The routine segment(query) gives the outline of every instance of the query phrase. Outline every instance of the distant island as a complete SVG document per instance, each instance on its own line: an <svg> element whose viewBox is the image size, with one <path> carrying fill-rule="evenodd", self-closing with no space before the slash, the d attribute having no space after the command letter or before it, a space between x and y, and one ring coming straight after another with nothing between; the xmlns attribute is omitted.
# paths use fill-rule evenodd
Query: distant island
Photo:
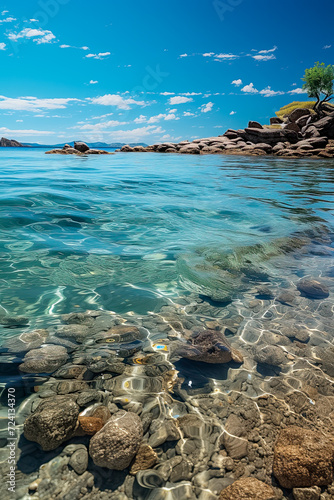
<svg viewBox="0 0 334 500"><path fill-rule="evenodd" d="M69 144L73 148L76 141L71 141L73 142L51 145L47 145L35 143L21 143L15 140L11 139L1 138L0 143L0 147L18 147L41 148L64 148L65 144ZM127 143L110 143L110 144L102 142L97 142L93 143L87 143L90 148L122 148ZM143 143L133 143L129 146L134 147L140 146L147 147L147 144Z"/></svg>

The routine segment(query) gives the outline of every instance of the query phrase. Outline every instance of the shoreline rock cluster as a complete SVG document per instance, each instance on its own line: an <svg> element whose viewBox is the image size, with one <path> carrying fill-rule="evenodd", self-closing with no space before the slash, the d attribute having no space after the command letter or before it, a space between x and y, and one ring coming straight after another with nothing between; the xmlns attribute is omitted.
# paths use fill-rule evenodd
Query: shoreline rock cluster
<svg viewBox="0 0 334 500"><path fill-rule="evenodd" d="M109 152L104 150L91 149L86 143L82 142L74 142L74 147L72 148L69 144L65 144L62 149L56 149L48 151L44 154L53 154L68 155L72 154L81 156L83 155L87 155L110 154L114 154L113 152Z"/></svg>
<svg viewBox="0 0 334 500"><path fill-rule="evenodd" d="M318 158L334 158L334 111L329 112L320 119L308 109L297 108L286 118L285 122L276 117L271 119L271 124L281 128L264 128L260 123L251 121L245 129L235 130L229 129L222 135L215 137L196 139L191 142L185 140L178 143L163 143L145 147L141 146L133 147L127 145L122 147L119 151L124 152L146 152L192 154L223 154L260 156L265 155L272 155L285 158L313 157Z"/></svg>

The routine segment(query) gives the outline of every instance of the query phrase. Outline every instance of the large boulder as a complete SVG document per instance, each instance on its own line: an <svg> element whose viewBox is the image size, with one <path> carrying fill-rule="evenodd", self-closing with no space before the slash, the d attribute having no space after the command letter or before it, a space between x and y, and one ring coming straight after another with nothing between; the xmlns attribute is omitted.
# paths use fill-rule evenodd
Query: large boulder
<svg viewBox="0 0 334 500"><path fill-rule="evenodd" d="M281 142L285 142L287 141L293 144L294 143L298 142L298 133L292 130L282 129L267 129L245 128L246 136L246 140L251 142L255 144L260 143L265 143L273 146Z"/></svg>
<svg viewBox="0 0 334 500"><path fill-rule="evenodd" d="M184 146L179 149L179 153L184 154L200 154L200 150L201 151L198 145L199 144L190 144Z"/></svg>
<svg viewBox="0 0 334 500"><path fill-rule="evenodd" d="M295 123L299 118L306 116L310 116L311 114L311 113L310 109L304 108L298 108L294 110L293 110L288 117L289 122Z"/></svg>
<svg viewBox="0 0 334 500"><path fill-rule="evenodd" d="M123 145L120 151L123 152L133 152L133 147L132 147L128 145L124 145L124 147Z"/></svg>
<svg viewBox="0 0 334 500"><path fill-rule="evenodd" d="M291 426L281 431L275 445L274 451L273 474L279 482L282 487L291 489L315 486L325 486L331 484L333 480L333 471L334 449L333 443L327 438L319 432L301 428L295 426Z"/></svg>
<svg viewBox="0 0 334 500"><path fill-rule="evenodd" d="M255 121L249 121L248 126L248 128L254 128L263 129L262 125L259 122Z"/></svg>
<svg viewBox="0 0 334 500"><path fill-rule="evenodd" d="M298 134L301 130L300 126L296 123L294 122L289 122L284 128L284 130L291 130L297 132Z"/></svg>
<svg viewBox="0 0 334 500"><path fill-rule="evenodd" d="M275 493L272 487L262 482L255 478L248 477L239 479L229 486L222 491L220 495L219 500L274 500L275 496Z"/></svg>
<svg viewBox="0 0 334 500"><path fill-rule="evenodd" d="M25 356L22 363L19 367L20 371L27 373L52 373L65 364L68 358L67 350L63 346L55 345L44 345L39 348L30 350Z"/></svg>
<svg viewBox="0 0 334 500"><path fill-rule="evenodd" d="M271 117L270 120L270 125L282 124L283 122L283 120L281 118L277 117Z"/></svg>
<svg viewBox="0 0 334 500"><path fill-rule="evenodd" d="M320 134L320 136L324 136L330 139L334 139L334 115L330 115L323 118L317 121L312 123L312 127L315 127L316 129Z"/></svg>
<svg viewBox="0 0 334 500"><path fill-rule="evenodd" d="M79 413L79 407L69 396L59 396L55 395L54 397L43 401L39 404L35 412L27 418L24 424L24 435L26 439L37 443L42 447L44 451L48 451L53 450L72 437L76 427Z"/></svg>
<svg viewBox="0 0 334 500"><path fill-rule="evenodd" d="M89 453L95 464L100 467L104 467L117 470L123 470L129 466L132 460L138 451L143 437L143 427L140 418L134 413L123 411L119 411L111 417L101 430L92 437L90 442Z"/></svg>
<svg viewBox="0 0 334 500"><path fill-rule="evenodd" d="M82 153L84 153L90 149L88 145L86 143L82 142L74 142L74 149Z"/></svg>

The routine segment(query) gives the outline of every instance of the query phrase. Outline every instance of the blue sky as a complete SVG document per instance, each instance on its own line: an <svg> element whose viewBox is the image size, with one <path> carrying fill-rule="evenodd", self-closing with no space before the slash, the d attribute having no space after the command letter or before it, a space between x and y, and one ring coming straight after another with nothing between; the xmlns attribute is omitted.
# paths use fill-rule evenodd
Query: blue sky
<svg viewBox="0 0 334 500"><path fill-rule="evenodd" d="M282 0L278 3L265 0L171 0L163 2L155 0L89 0L4 0L0 7L0 136L28 142L53 143L75 140L114 142L142 142L175 141L217 135L229 128L244 128L250 119L266 123L281 106L293 100L307 100L301 89L304 70L319 60L328 64L334 63L333 15L334 5L332 0L322 0L320 10L309 0Z"/></svg>

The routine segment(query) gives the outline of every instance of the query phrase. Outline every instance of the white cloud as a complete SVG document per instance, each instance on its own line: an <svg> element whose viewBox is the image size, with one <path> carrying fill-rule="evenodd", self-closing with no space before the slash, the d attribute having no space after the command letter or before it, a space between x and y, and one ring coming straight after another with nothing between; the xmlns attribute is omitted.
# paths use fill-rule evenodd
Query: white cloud
<svg viewBox="0 0 334 500"><path fill-rule="evenodd" d="M184 93L180 93L180 95L185 96L195 96L202 95L202 94L200 91L199 93L193 92L188 92Z"/></svg>
<svg viewBox="0 0 334 500"><path fill-rule="evenodd" d="M85 46L81 47L72 46L67 44L63 44L59 47L63 49L70 48L84 50L89 50L89 47Z"/></svg>
<svg viewBox="0 0 334 500"><path fill-rule="evenodd" d="M6 44L4 43L0 43L0 50L6 50Z"/></svg>
<svg viewBox="0 0 334 500"><path fill-rule="evenodd" d="M18 119L18 120L15 121L17 122L23 122L23 120L22 119Z"/></svg>
<svg viewBox="0 0 334 500"><path fill-rule="evenodd" d="M239 58L239 56L234 54L228 53L222 53L218 54L215 54L215 59L222 60L234 60L238 58Z"/></svg>
<svg viewBox="0 0 334 500"><path fill-rule="evenodd" d="M32 22L40 22L36 19L33 18L28 21Z"/></svg>
<svg viewBox="0 0 334 500"><path fill-rule="evenodd" d="M1 13L1 15L6 15L4 14L9 13L9 11L7 10L3 10Z"/></svg>
<svg viewBox="0 0 334 500"><path fill-rule="evenodd" d="M159 94L163 96L175 95L175 93L173 92L163 92Z"/></svg>
<svg viewBox="0 0 334 500"><path fill-rule="evenodd" d="M179 119L174 113L162 114L162 113L155 116L150 117L147 122L149 124L156 123L162 120L168 121L175 120L179 120ZM137 123L139 123L138 121Z"/></svg>
<svg viewBox="0 0 334 500"><path fill-rule="evenodd" d="M170 105L174 105L181 104L193 101L193 99L188 97L181 96L177 96L169 99L169 103Z"/></svg>
<svg viewBox="0 0 334 500"><path fill-rule="evenodd" d="M19 111L30 111L37 112L43 109L55 109L66 108L67 104L72 101L79 101L78 99L70 98L60 98L42 99L38 99L34 97L30 97L10 98L0 95L0 109L14 110Z"/></svg>
<svg viewBox="0 0 334 500"><path fill-rule="evenodd" d="M242 85L242 80L240 79L236 79L238 80L233 80L232 83L233 85L238 86Z"/></svg>
<svg viewBox="0 0 334 500"><path fill-rule="evenodd" d="M118 109L122 109L127 110L131 109L131 104L135 105L144 106L147 104L143 101L137 101L131 98L125 99L121 96L117 94L108 94L95 98L89 100L94 104L104 105L109 106L117 106Z"/></svg>
<svg viewBox="0 0 334 500"><path fill-rule="evenodd" d="M275 45L272 49L266 50L262 50L257 53L259 54L268 54L276 51L278 47L276 46Z"/></svg>
<svg viewBox="0 0 334 500"><path fill-rule="evenodd" d="M214 56L214 52L210 52L208 53L201 54L204 56L202 57L210 57Z"/></svg>
<svg viewBox="0 0 334 500"><path fill-rule="evenodd" d="M278 95L282 95L285 93L281 91L276 91L272 90L270 86L269 86L259 92L261 94L265 96L263 97L270 97Z"/></svg>
<svg viewBox="0 0 334 500"><path fill-rule="evenodd" d="M247 93L258 93L258 90L255 88L253 83L251 83L247 85L242 88L241 91Z"/></svg>
<svg viewBox="0 0 334 500"><path fill-rule="evenodd" d="M51 31L31 28L26 28L17 34L11 32L8 36L9 40L16 41L22 38L31 39L38 44L51 43L56 37Z"/></svg>
<svg viewBox="0 0 334 500"><path fill-rule="evenodd" d="M170 108L169 113L176 113L177 111L176 107L175 109L171 109Z"/></svg>
<svg viewBox="0 0 334 500"><path fill-rule="evenodd" d="M183 115L185 117L191 116L195 116L195 114L190 112L184 112Z"/></svg>
<svg viewBox="0 0 334 500"><path fill-rule="evenodd" d="M182 54L178 57L183 58L188 57L188 54L186 53L184 54Z"/></svg>
<svg viewBox="0 0 334 500"><path fill-rule="evenodd" d="M127 122L122 122L115 120L110 120L110 121L93 124L78 125L73 127L70 127L70 129L77 129L85 131L104 131L111 128L127 124Z"/></svg>
<svg viewBox="0 0 334 500"><path fill-rule="evenodd" d="M144 127L140 127L132 130L121 130L113 131L112 133L108 132L108 140L115 142L142 142L146 138L155 134L162 134L166 131L161 128L154 125L149 125ZM106 133L107 132L99 132L99 136Z"/></svg>
<svg viewBox="0 0 334 500"><path fill-rule="evenodd" d="M147 117L145 115L141 115L134 120L134 121L136 124L143 123L147 122Z"/></svg>
<svg viewBox="0 0 334 500"><path fill-rule="evenodd" d="M11 17L7 17L7 18L0 20L0 24L4 23L8 23L18 20L15 18ZM9 11L5 11L3 12L7 12Z"/></svg>
<svg viewBox="0 0 334 500"><path fill-rule="evenodd" d="M323 48L324 50L329 49L333 46L331 45L325 45Z"/></svg>
<svg viewBox="0 0 334 500"><path fill-rule="evenodd" d="M214 105L214 103L212 102L210 102L206 104L201 106L201 111L202 113L206 113L211 111Z"/></svg>
<svg viewBox="0 0 334 500"><path fill-rule="evenodd" d="M101 60L105 58L106 57L110 56L112 54L109 52L103 52L105 53L92 54L88 54L84 57L89 58L93 58L99 60Z"/></svg>
<svg viewBox="0 0 334 500"><path fill-rule="evenodd" d="M91 79L89 83L93 85L98 83L98 81L92 80Z"/></svg>
<svg viewBox="0 0 334 500"><path fill-rule="evenodd" d="M100 119L108 117L113 115L115 113L109 113L102 115L93 117L90 119Z"/></svg>
<svg viewBox="0 0 334 500"><path fill-rule="evenodd" d="M295 88L297 89L294 89L290 91L289 90L289 94L307 94L307 93L304 89L300 88Z"/></svg>
<svg viewBox="0 0 334 500"><path fill-rule="evenodd" d="M236 112L234 111L232 111L229 113L231 116L236 114Z"/></svg>
<svg viewBox="0 0 334 500"><path fill-rule="evenodd" d="M267 55L257 54L258 55L250 56L254 59L258 61L265 61L277 59L276 58L274 54Z"/></svg>
<svg viewBox="0 0 334 500"><path fill-rule="evenodd" d="M5 127L0 127L0 134L3 135L13 135L13 134L21 136L25 136L46 135L51 135L55 133L51 131L47 131L43 130L43 131L36 130L30 129L32 130L12 130Z"/></svg>
<svg viewBox="0 0 334 500"><path fill-rule="evenodd" d="M175 120L179 120L181 118L177 117L174 113L170 113L166 115L165 114L164 120L167 121Z"/></svg>

